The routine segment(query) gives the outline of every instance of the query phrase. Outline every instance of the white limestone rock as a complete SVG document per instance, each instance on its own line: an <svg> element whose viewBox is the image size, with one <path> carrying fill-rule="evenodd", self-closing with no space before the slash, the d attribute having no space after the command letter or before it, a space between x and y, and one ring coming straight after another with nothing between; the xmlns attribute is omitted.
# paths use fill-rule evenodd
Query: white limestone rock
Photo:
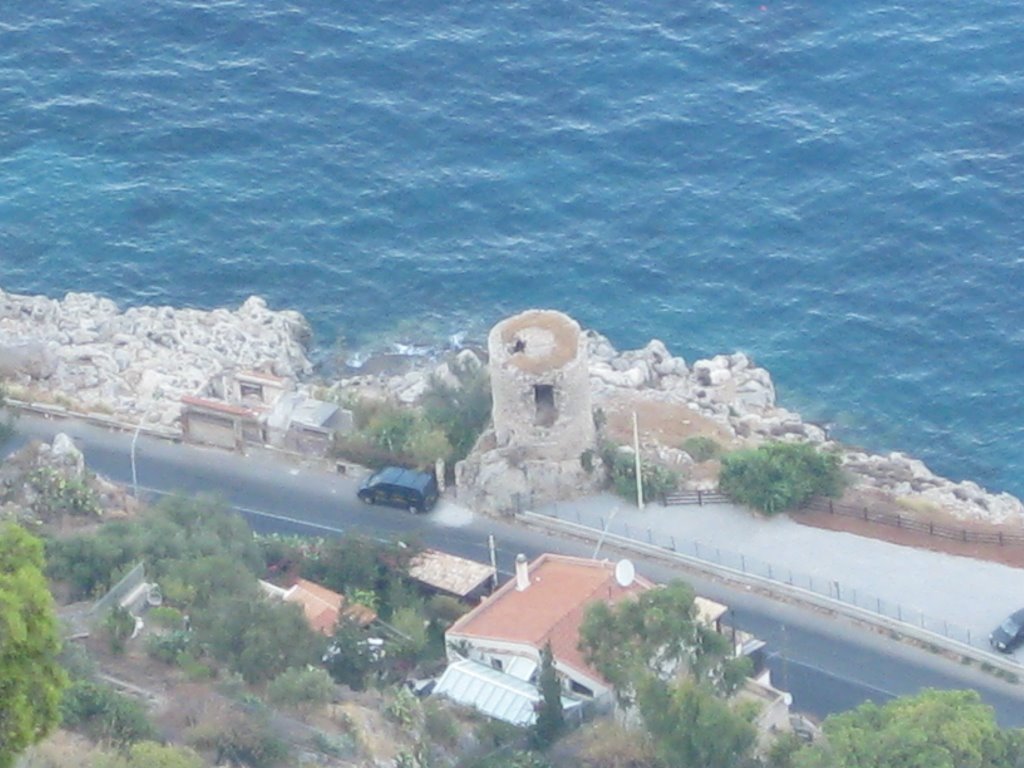
<svg viewBox="0 0 1024 768"><path fill-rule="evenodd" d="M0 338L17 340L16 344L0 345L0 368L13 384L70 397L81 406L107 409L130 421L143 415L133 399L149 399L158 390L176 411L179 396L195 393L226 366L273 371L277 375L299 378L313 372L307 353L311 330L299 312L270 310L263 299L252 296L235 312L220 308L211 312L165 307L133 307L122 313L111 300L88 293L68 293L62 301L0 292ZM107 400L113 391L122 394Z"/></svg>
<svg viewBox="0 0 1024 768"><path fill-rule="evenodd" d="M56 462L67 470L69 475L74 479L81 479L85 471L85 463L84 456L69 436L64 433L58 433L54 438L50 447L50 454Z"/></svg>

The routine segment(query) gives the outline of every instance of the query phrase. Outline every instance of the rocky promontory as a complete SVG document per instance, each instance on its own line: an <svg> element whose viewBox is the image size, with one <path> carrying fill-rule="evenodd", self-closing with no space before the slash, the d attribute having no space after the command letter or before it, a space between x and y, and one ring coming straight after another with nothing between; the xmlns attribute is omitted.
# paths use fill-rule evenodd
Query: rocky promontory
<svg viewBox="0 0 1024 768"><path fill-rule="evenodd" d="M237 310L217 309L210 311L164 307L135 307L122 311L112 300L88 293L68 293L62 300L0 292L0 378L6 380L14 395L38 400L49 398L82 410L173 426L180 414L180 396L198 392L212 376L230 368L251 369L286 377L310 375L313 367L307 355L312 331L300 312L270 310L262 298L251 296Z"/></svg>
<svg viewBox="0 0 1024 768"><path fill-rule="evenodd" d="M258 371L300 381L312 375L310 326L299 312L270 309L262 298L252 296L237 309L196 310L165 307L134 307L123 311L111 300L87 293L70 293L61 300L0 292L0 375L15 398L68 405L75 410L175 428L181 412L180 396L198 393L212 377L230 369ZM956 519L1024 525L1024 504L1007 493L992 494L971 481L955 482L935 475L921 462L901 453L873 454L834 442L827 430L778 405L771 375L742 352L689 362L672 354L663 342L655 339L639 350L618 351L601 333L585 331L593 406L610 420L638 410L653 414L642 431L642 451L649 457L680 469L690 487L711 487L715 479L682 448L683 435L709 435L728 449L754 445L765 440L808 441L839 453L855 488L913 508L932 507ZM414 406L426 389L431 376L451 377L449 365L422 357L421 364L394 376L381 372L321 383L336 393L355 389ZM485 356L474 348L457 352L462 365ZM669 425L683 425L687 428L673 431Z"/></svg>

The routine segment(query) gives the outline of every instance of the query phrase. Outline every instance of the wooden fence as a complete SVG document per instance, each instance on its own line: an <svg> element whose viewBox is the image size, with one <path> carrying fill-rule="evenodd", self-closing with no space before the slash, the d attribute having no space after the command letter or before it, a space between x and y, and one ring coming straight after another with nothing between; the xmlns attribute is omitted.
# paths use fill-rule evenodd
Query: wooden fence
<svg viewBox="0 0 1024 768"><path fill-rule="evenodd" d="M694 505L703 506L704 504L727 503L731 501L728 497L718 491L682 490L684 491L676 491L663 495L661 499L663 506L681 505Z"/></svg>
<svg viewBox="0 0 1024 768"><path fill-rule="evenodd" d="M859 519L865 521L918 532L941 538L969 543L992 544L1003 546L1015 546L1024 545L1024 533L1019 534L1013 533L976 531L928 522L919 520L896 513L873 511L867 508L835 503L830 499L816 497L804 506L804 510L821 512Z"/></svg>

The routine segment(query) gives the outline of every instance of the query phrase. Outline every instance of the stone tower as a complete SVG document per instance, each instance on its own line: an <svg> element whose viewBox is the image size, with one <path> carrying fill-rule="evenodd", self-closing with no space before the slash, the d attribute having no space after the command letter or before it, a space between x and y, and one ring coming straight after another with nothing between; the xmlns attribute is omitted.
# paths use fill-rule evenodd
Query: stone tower
<svg viewBox="0 0 1024 768"><path fill-rule="evenodd" d="M564 313L548 310L529 310L498 323L489 334L488 345L493 403L492 414L497 448L521 447L530 459L561 461L565 460L578 461L581 453L595 446L595 430L592 413L586 341L578 324Z"/></svg>
<svg viewBox="0 0 1024 768"><path fill-rule="evenodd" d="M492 394L492 429L483 435L468 458L455 466L459 500L476 509L511 513L553 500L569 498L598 489L604 474L594 471L593 458L586 462L584 454L597 448L592 410L586 339L576 321L558 311L530 310L499 322L488 336L489 366Z"/></svg>

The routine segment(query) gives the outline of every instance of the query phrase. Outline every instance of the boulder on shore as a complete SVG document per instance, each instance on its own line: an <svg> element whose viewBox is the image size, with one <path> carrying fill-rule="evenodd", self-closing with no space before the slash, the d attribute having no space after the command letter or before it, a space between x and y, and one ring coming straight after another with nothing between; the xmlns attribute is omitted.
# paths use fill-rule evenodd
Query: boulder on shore
<svg viewBox="0 0 1024 768"><path fill-rule="evenodd" d="M312 334L309 324L299 312L270 310L262 298L251 296L236 310L217 309L210 311L164 307L134 307L122 312L113 301L90 293L70 293L62 300L0 292L0 373L17 393L24 390L29 396L66 402L81 410L108 413L133 422L142 418L167 426L174 425L180 414L180 395L198 393L214 375L229 367L259 370L279 376L296 378L313 372L307 353Z"/></svg>

